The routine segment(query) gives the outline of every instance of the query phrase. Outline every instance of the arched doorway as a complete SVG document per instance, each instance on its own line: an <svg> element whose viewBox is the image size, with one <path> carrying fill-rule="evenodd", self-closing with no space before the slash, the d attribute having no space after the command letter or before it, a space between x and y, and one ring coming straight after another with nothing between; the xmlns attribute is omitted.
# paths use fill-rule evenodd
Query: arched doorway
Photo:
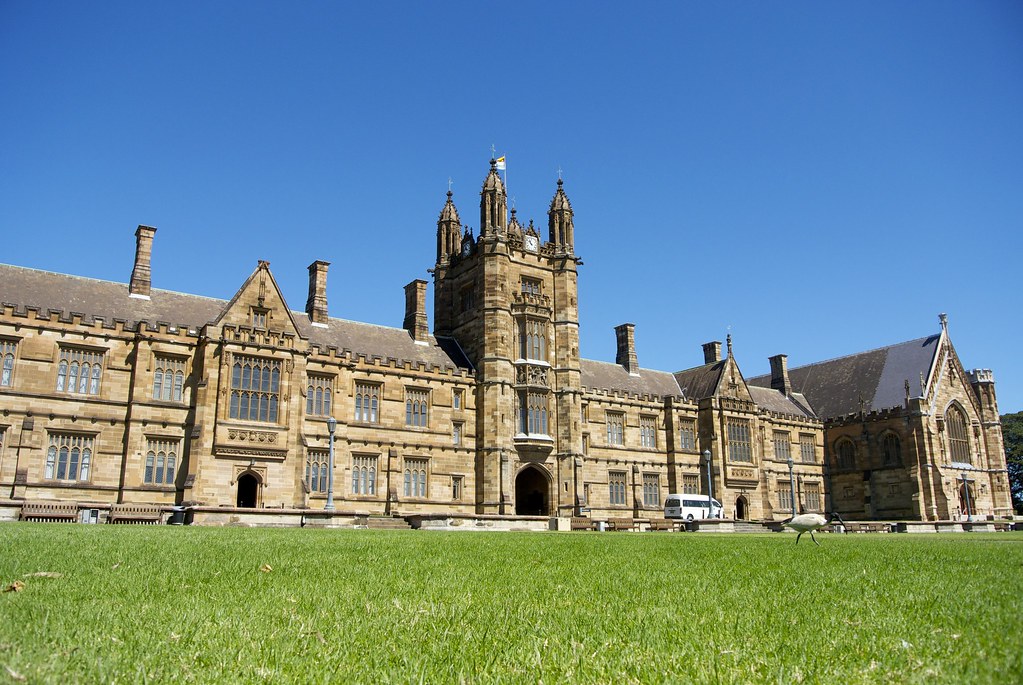
<svg viewBox="0 0 1023 685"><path fill-rule="evenodd" d="M247 472L238 477L237 484L238 489L236 506L240 508L254 508L257 506L258 490L260 482L258 477L251 472Z"/></svg>
<svg viewBox="0 0 1023 685"><path fill-rule="evenodd" d="M964 517L976 515L976 509L975 492L972 486L974 484L970 483L968 485L964 484L959 484L959 504L961 513Z"/></svg>
<svg viewBox="0 0 1023 685"><path fill-rule="evenodd" d="M548 498L548 480L545 474L537 468L532 466L524 468L518 475L515 484L515 515L523 515L544 516L549 515Z"/></svg>
<svg viewBox="0 0 1023 685"><path fill-rule="evenodd" d="M738 520L748 520L748 502L744 496L740 496L736 499L735 506L735 518Z"/></svg>

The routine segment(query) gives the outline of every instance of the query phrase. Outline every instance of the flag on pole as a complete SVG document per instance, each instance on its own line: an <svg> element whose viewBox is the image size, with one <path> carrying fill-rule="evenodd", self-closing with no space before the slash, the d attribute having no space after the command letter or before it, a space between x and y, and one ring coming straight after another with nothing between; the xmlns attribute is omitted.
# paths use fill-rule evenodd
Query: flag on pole
<svg viewBox="0 0 1023 685"><path fill-rule="evenodd" d="M496 159L496 169L504 171L506 170L506 160L505 155L501 157Z"/></svg>

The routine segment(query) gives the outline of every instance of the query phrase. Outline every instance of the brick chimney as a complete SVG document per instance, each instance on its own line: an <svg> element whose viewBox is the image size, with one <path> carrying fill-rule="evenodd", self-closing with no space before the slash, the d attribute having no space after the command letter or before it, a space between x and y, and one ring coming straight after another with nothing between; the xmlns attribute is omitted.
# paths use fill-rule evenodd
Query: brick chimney
<svg viewBox="0 0 1023 685"><path fill-rule="evenodd" d="M635 345L634 333L635 325L631 323L624 323L615 328L617 343L616 363L621 365L631 374L638 374L639 368Z"/></svg>
<svg viewBox="0 0 1023 685"><path fill-rule="evenodd" d="M404 289L406 302L405 315L403 326L417 343L427 343L429 338L428 322L426 312L426 302L427 284L425 280L417 279L406 285Z"/></svg>
<svg viewBox="0 0 1023 685"><path fill-rule="evenodd" d="M139 225L135 234L137 240L136 245L135 260L129 286L129 296L144 299L150 299L151 287L151 260L153 239L157 228Z"/></svg>
<svg viewBox="0 0 1023 685"><path fill-rule="evenodd" d="M787 355L779 354L769 358L771 370L771 388L782 392L787 396L792 395L792 387L788 373L787 362Z"/></svg>
<svg viewBox="0 0 1023 685"><path fill-rule="evenodd" d="M719 341L714 341L703 344L702 346L704 354L705 364L715 363L716 362L721 361L721 347L722 343Z"/></svg>
<svg viewBox="0 0 1023 685"><path fill-rule="evenodd" d="M328 310L326 290L327 271L330 263L318 260L309 265L309 284L307 301L305 310L313 324L327 325L328 320Z"/></svg>

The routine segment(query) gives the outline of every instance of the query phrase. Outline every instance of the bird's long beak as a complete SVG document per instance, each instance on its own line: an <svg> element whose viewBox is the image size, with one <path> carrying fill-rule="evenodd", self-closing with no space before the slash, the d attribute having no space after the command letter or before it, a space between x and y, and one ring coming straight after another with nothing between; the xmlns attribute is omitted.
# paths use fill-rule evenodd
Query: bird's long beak
<svg viewBox="0 0 1023 685"><path fill-rule="evenodd" d="M833 513L834 518L843 526L843 532L847 534L848 530L846 525L844 521L839 514L835 513Z"/></svg>

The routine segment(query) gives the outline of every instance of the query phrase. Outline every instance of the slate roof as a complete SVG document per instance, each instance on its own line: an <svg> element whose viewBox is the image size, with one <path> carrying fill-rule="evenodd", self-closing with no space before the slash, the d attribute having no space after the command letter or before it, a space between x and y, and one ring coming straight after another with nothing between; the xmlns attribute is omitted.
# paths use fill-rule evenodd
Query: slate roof
<svg viewBox="0 0 1023 685"><path fill-rule="evenodd" d="M748 389L753 400L760 409L782 414L800 416L815 417L814 413L808 409L809 404L800 394L790 398L786 397L782 392L769 388L755 386L747 384Z"/></svg>
<svg viewBox="0 0 1023 685"><path fill-rule="evenodd" d="M124 320L130 330L143 320L151 324L161 322L182 328L197 329L217 319L229 301L152 288L150 299L130 297L127 284L0 264L0 303L14 305L21 313L28 307L36 307L44 314L49 311L60 311L65 318L76 312L82 315L83 324L92 324L97 318L111 324L116 320ZM323 349L331 346L368 357L392 358L446 368L473 368L456 342L447 338L431 338L428 345L417 345L404 329L330 318L325 328L313 326L304 312L292 312L300 334Z"/></svg>
<svg viewBox="0 0 1023 685"><path fill-rule="evenodd" d="M665 372L640 368L638 375L631 375L621 365L593 360L580 359L581 386L593 390L604 390L639 395L670 396L681 397L682 393L672 374Z"/></svg>
<svg viewBox="0 0 1023 685"><path fill-rule="evenodd" d="M697 400L712 396L717 388L721 376L727 363L727 358L722 360L674 373L674 378L686 398Z"/></svg>
<svg viewBox="0 0 1023 685"><path fill-rule="evenodd" d="M911 396L922 395L921 374L927 382L941 336L937 334L848 356L790 369L789 375L794 391L803 394L819 417L834 418L860 411L860 397L864 401L863 408L868 411L876 411L903 405L905 400L905 381L909 379ZM770 388L770 374L748 379L748 384Z"/></svg>

